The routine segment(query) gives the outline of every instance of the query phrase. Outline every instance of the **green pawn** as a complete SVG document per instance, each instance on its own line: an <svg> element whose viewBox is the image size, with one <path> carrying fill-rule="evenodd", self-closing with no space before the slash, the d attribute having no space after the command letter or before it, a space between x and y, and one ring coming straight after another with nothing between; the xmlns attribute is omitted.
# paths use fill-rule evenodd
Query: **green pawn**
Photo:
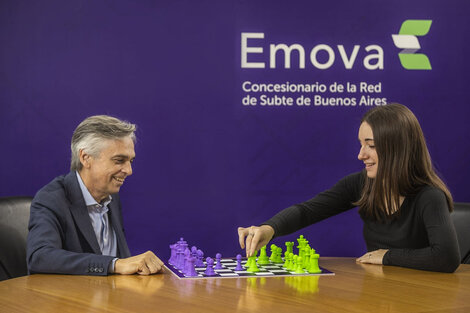
<svg viewBox="0 0 470 313"><path fill-rule="evenodd" d="M288 257L286 256L290 253L293 253L293 250L294 242L285 242L286 247L286 251L285 252L284 257Z"/></svg>
<svg viewBox="0 0 470 313"><path fill-rule="evenodd" d="M261 249L259 258L258 259L258 264L261 265L266 265L270 263L266 251L266 246L263 246Z"/></svg>
<svg viewBox="0 0 470 313"><path fill-rule="evenodd" d="M249 268L248 266L247 272L252 272L252 273L260 271L257 265L256 260L256 256L252 256L248 258Z"/></svg>
<svg viewBox="0 0 470 313"><path fill-rule="evenodd" d="M310 257L310 265L308 269L308 272L312 274L322 273L320 272L322 272L318 264L318 260L320 256L319 254L313 253L312 253Z"/></svg>
<svg viewBox="0 0 470 313"><path fill-rule="evenodd" d="M296 266L294 273L298 274L302 274L305 273L302 267L303 261L302 262L302 257L299 256L297 259Z"/></svg>
<svg viewBox="0 0 470 313"><path fill-rule="evenodd" d="M250 258L248 258L247 261L243 266L244 268L248 268L250 265L252 259Z"/></svg>
<svg viewBox="0 0 470 313"><path fill-rule="evenodd" d="M285 261L283 265L284 268L288 269L289 265L289 252L286 251L284 258Z"/></svg>
<svg viewBox="0 0 470 313"><path fill-rule="evenodd" d="M287 269L290 271L292 271L294 268L294 255L293 253L289 253L288 257L288 261L289 261Z"/></svg>
<svg viewBox="0 0 470 313"><path fill-rule="evenodd" d="M291 271L295 271L297 265L298 255L293 254L292 259L292 263L290 269Z"/></svg>
<svg viewBox="0 0 470 313"><path fill-rule="evenodd" d="M269 259L272 263L273 261L274 263L275 251L277 247L275 244L271 244L270 248L271 254L269 258Z"/></svg>
<svg viewBox="0 0 470 313"><path fill-rule="evenodd" d="M311 250L309 249L305 249L304 256L303 268L306 269L308 269L310 265L310 260Z"/></svg>
<svg viewBox="0 0 470 313"><path fill-rule="evenodd" d="M273 263L283 263L282 256L281 258L282 252L282 248L278 247L276 247L275 253L275 257L273 261Z"/></svg>
<svg viewBox="0 0 470 313"><path fill-rule="evenodd" d="M246 268L250 267L252 262L254 261L256 264L256 259L258 251L256 251L253 253L255 254L251 256L253 257L248 257L248 259L244 266Z"/></svg>

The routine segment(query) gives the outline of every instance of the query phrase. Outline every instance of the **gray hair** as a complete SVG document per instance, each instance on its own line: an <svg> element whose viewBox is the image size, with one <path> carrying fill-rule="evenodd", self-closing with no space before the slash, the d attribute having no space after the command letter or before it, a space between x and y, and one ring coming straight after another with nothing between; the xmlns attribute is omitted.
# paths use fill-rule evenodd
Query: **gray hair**
<svg viewBox="0 0 470 313"><path fill-rule="evenodd" d="M135 143L136 139L135 135L136 125L126 121L122 121L114 117L103 115L95 115L87 118L78 125L73 134L71 142L71 171L80 171L83 166L80 160L80 150L84 150L88 154L94 157L97 157L105 146L107 140L118 140L129 136Z"/></svg>

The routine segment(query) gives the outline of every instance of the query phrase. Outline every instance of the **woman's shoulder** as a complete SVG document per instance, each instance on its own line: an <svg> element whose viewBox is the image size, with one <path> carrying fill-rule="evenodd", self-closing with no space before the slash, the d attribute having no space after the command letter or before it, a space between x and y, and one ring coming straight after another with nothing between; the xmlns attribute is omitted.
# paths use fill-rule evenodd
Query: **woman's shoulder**
<svg viewBox="0 0 470 313"><path fill-rule="evenodd" d="M420 207L434 206L443 207L443 206L447 208L448 205L445 193L440 189L434 186L426 185L420 187L417 192L415 196L413 197L415 201L414 202Z"/></svg>
<svg viewBox="0 0 470 313"><path fill-rule="evenodd" d="M349 183L356 184L358 183L363 184L365 180L366 175L365 170L363 170L361 171L352 173L344 177L339 181Z"/></svg>
<svg viewBox="0 0 470 313"><path fill-rule="evenodd" d="M344 177L340 180L337 183L333 188L338 190L341 192L343 192L354 195L354 198L357 198L357 195L360 194L364 185L366 175L365 171L362 171L358 172L352 173Z"/></svg>
<svg viewBox="0 0 470 313"><path fill-rule="evenodd" d="M432 199L437 199L444 198L445 200L445 194L442 190L437 187L429 185L426 185L419 187L416 196L417 198Z"/></svg>

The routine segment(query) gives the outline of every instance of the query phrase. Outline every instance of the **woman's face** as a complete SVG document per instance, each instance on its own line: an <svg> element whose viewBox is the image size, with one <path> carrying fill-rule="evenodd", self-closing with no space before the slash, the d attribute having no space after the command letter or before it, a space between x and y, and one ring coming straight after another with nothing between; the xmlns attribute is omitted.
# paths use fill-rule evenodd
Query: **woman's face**
<svg viewBox="0 0 470 313"><path fill-rule="evenodd" d="M364 121L360 126L358 136L359 141L361 146L360 151L358 155L358 159L364 162L366 171L369 178L375 178L377 174L378 162L378 158L377 153L375 147L373 133L371 128L369 124Z"/></svg>

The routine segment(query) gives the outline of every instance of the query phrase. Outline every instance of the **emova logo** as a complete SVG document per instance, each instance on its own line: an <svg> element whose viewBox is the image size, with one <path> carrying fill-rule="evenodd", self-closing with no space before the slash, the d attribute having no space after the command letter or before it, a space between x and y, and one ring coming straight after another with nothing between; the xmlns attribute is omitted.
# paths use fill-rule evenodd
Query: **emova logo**
<svg viewBox="0 0 470 313"><path fill-rule="evenodd" d="M331 68L338 58L343 65L345 69L349 70L353 69L357 59L361 57L363 68L370 70L384 70L384 51L382 47L376 44L370 44L361 49L361 46L356 44L352 48L347 48L342 44L338 44L333 46L323 43L317 44L310 49L306 49L302 44L294 43L289 45L284 43L269 44L269 53L265 53L264 44L265 34L261 33L241 32L241 68L259 68L264 69L268 63L270 68L274 69L281 66L285 69L290 69L292 61L297 59L298 65L293 65L301 69L305 69L309 60L314 69L325 70ZM417 37L426 35L429 31L432 21L430 20L407 20L402 23L399 34L393 34L392 37L395 46L403 50L399 52L399 58L402 66L408 70L431 70L431 64L426 54L416 53L421 47ZM250 60L255 56L256 62ZM292 59L292 55L297 56Z"/></svg>
<svg viewBox="0 0 470 313"><path fill-rule="evenodd" d="M399 54L399 58L402 66L406 69L411 70L432 70L428 57L424 54L420 54L414 53L421 48L417 36L423 36L427 34L431 26L432 20L407 20L403 22L398 35L394 34L392 37L394 43L397 48L403 49Z"/></svg>

